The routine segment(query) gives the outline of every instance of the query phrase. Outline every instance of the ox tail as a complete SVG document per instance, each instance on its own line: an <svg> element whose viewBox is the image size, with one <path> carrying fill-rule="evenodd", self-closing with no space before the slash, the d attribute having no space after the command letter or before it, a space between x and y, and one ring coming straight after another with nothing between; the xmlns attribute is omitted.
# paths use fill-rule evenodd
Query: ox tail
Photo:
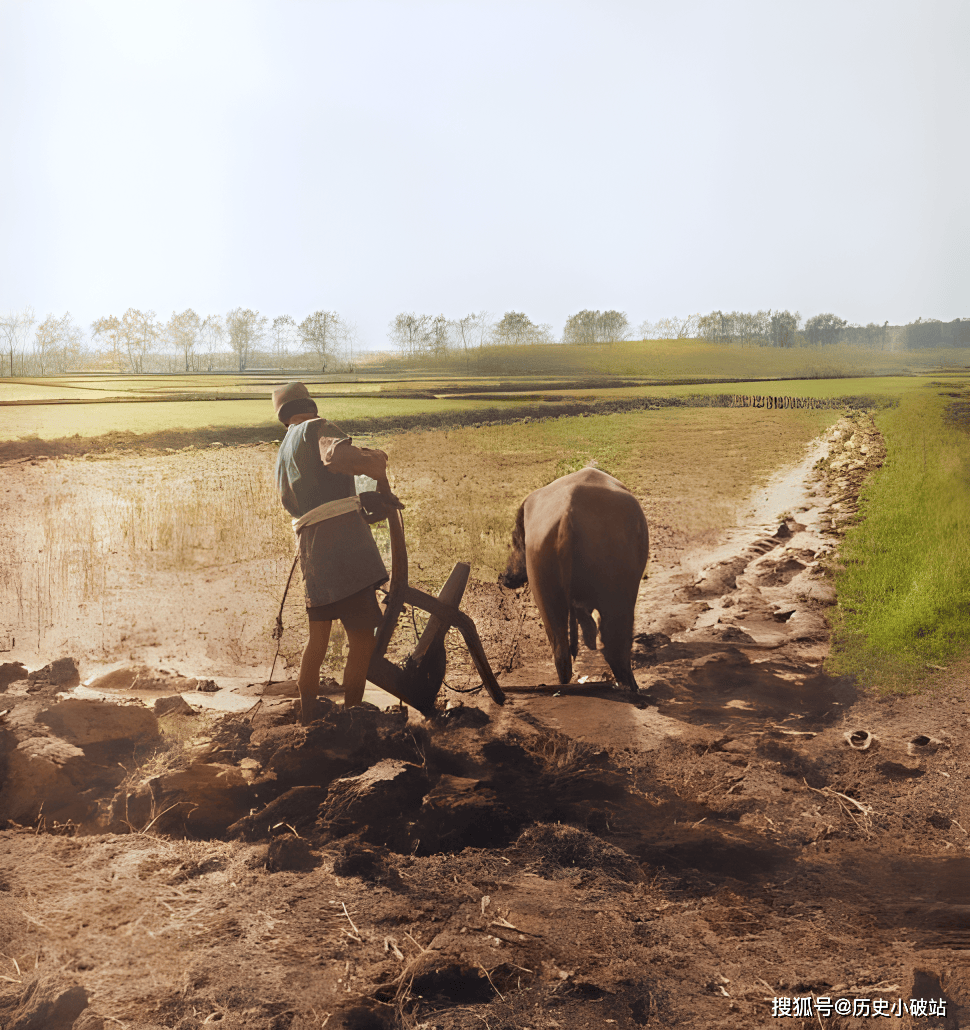
<svg viewBox="0 0 970 1030"><path fill-rule="evenodd" d="M573 567L573 552L575 532L568 514L560 520L556 545L560 591L561 611L556 613L555 621L563 624L557 627L556 639L552 640L555 664L560 683L569 683L572 677L572 658L576 655L578 648L576 617L574 610L572 591Z"/></svg>
<svg viewBox="0 0 970 1030"><path fill-rule="evenodd" d="M524 502L518 509L513 529L511 547L505 572L500 575L499 580L501 585L513 589L524 585L528 579L526 560L524 520Z"/></svg>

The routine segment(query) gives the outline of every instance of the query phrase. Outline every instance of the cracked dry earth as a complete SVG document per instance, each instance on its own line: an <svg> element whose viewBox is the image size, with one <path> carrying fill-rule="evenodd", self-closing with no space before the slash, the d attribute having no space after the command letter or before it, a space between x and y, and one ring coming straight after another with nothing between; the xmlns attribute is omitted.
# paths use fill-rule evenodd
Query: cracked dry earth
<svg viewBox="0 0 970 1030"><path fill-rule="evenodd" d="M73 810L82 831L24 814L0 838L0 1027L259 1028L392 1028L522 1030L529 1028L970 1026L970 763L967 676L954 668L924 695L878 699L825 672L831 565L863 479L883 458L882 443L867 415L851 415L834 427L801 464L762 490L718 548L652 572L640 595L635 653L639 697L611 689L600 654L580 650L573 684L555 684L541 626L528 596L473 582L463 603L478 625L510 701L503 709L473 694L432 722L397 710L344 712L336 706L310 728L296 726L290 700L270 696L248 716L162 715L165 748L149 732L125 754L79 742L77 758L101 769L100 793ZM10 682L3 704L17 728L56 725L60 691L37 678ZM470 683L455 652L448 682ZM62 1022L28 1022L45 1004ZM193 691L173 678L165 692Z"/></svg>

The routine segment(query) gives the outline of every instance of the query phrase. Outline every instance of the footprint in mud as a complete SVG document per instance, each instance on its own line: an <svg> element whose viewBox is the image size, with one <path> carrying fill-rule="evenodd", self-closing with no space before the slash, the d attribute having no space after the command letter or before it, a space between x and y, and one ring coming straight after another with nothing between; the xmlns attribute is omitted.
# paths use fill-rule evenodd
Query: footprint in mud
<svg viewBox="0 0 970 1030"><path fill-rule="evenodd" d="M765 586L779 586L789 584L794 577L807 569L810 563L816 559L816 552L808 549L799 549L786 552L784 556L776 560L765 559L759 562L753 571L759 583Z"/></svg>

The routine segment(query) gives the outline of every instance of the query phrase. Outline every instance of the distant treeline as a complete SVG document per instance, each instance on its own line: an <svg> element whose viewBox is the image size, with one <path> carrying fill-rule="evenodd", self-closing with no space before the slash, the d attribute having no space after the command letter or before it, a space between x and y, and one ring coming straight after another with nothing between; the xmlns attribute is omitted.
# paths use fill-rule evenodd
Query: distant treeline
<svg viewBox="0 0 970 1030"><path fill-rule="evenodd" d="M825 346L843 344L875 350L905 350L970 346L970 318L945 321L918 318L915 322L900 326L870 323L864 326L850 323L831 313L815 315L802 325L800 313L768 310L751 313L715 311L705 316L698 316L696 336L720 344L790 347L799 346Z"/></svg>
<svg viewBox="0 0 970 1030"><path fill-rule="evenodd" d="M254 368L305 369L309 362L322 373L353 371L356 365L376 357L362 352L356 326L334 311L318 310L298 321L286 314L271 319L252 309L236 308L225 314L199 315L190 308L162 322L154 312L130 308L120 316L106 315L94 321L87 332L69 313L38 320L30 308L0 317L0 370L7 376L42 376L75 371L176 372L244 372ZM491 351L520 352L555 344L579 352L636 340L701 340L724 347L824 348L838 344L878 351L894 351L970 347L970 318L948 322L921 318L906 325L855 325L831 313L815 315L803 323L799 311L713 312L632 324L624 311L584 309L567 318L559 341L549 325L534 322L523 312L508 311L499 320L483 310L458 318L403 312L390 321L387 334L394 352L380 356L385 361L416 361L430 367L480 358Z"/></svg>

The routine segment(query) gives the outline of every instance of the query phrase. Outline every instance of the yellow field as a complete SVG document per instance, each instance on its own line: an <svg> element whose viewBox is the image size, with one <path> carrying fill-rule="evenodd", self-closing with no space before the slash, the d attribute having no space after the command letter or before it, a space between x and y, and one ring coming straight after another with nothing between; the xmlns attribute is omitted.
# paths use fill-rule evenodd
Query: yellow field
<svg viewBox="0 0 970 1030"><path fill-rule="evenodd" d="M480 393L472 399L448 394L422 400L393 396L391 392L413 390L432 392L437 388L459 384L473 392L497 380L445 380L340 384L327 383L311 384L311 392L319 397L320 412L339 424L343 421L369 422L380 432L382 420L429 415L447 417L449 413L469 413L498 409L515 418L514 408L544 401L599 403L605 401L655 397L664 398L725 393L737 394L814 397L866 396L896 398L925 384L923 376L740 382L731 384L606 386L578 389L572 381L560 388L545 380L532 389L527 380L506 385L529 392ZM171 430L250 429L272 436L280 432L269 398L273 383L256 383L239 377L156 377L151 383L154 393L184 394L186 380L206 378L207 398L158 401L146 396L145 378L132 377L124 388L130 400L95 403L0 405L0 442L35 437L48 441L77 435L86 438L127 431L142 437ZM89 401L100 396L94 389L26 384L0 384L0 399L47 400L66 394L72 399ZM253 399L218 399L219 392L239 395L239 380ZM346 396L318 396L342 391Z"/></svg>
<svg viewBox="0 0 970 1030"><path fill-rule="evenodd" d="M381 445L388 451L394 488L407 505L405 527L428 582L439 587L456 560L470 561L477 577L494 580L505 565L515 511L528 492L593 460L628 486L642 502L656 543L679 546L698 541L735 522L737 503L778 468L801 457L807 443L838 418L838 411L763 411L755 409L668 409L439 432L406 433L387 438Z"/></svg>
<svg viewBox="0 0 970 1030"><path fill-rule="evenodd" d="M281 435L281 426L275 417L269 395L251 400L199 401L144 401L125 403L52 405L23 405L0 407L0 441L35 436L46 441L70 436L95 437L106 433L130 431L139 435L157 433L172 429L191 430L210 427L223 428L251 427L265 429L266 435ZM320 412L334 421L387 418L419 414L429 411L474 411L496 406L493 402L452 400L431 401L378 397L320 400Z"/></svg>

